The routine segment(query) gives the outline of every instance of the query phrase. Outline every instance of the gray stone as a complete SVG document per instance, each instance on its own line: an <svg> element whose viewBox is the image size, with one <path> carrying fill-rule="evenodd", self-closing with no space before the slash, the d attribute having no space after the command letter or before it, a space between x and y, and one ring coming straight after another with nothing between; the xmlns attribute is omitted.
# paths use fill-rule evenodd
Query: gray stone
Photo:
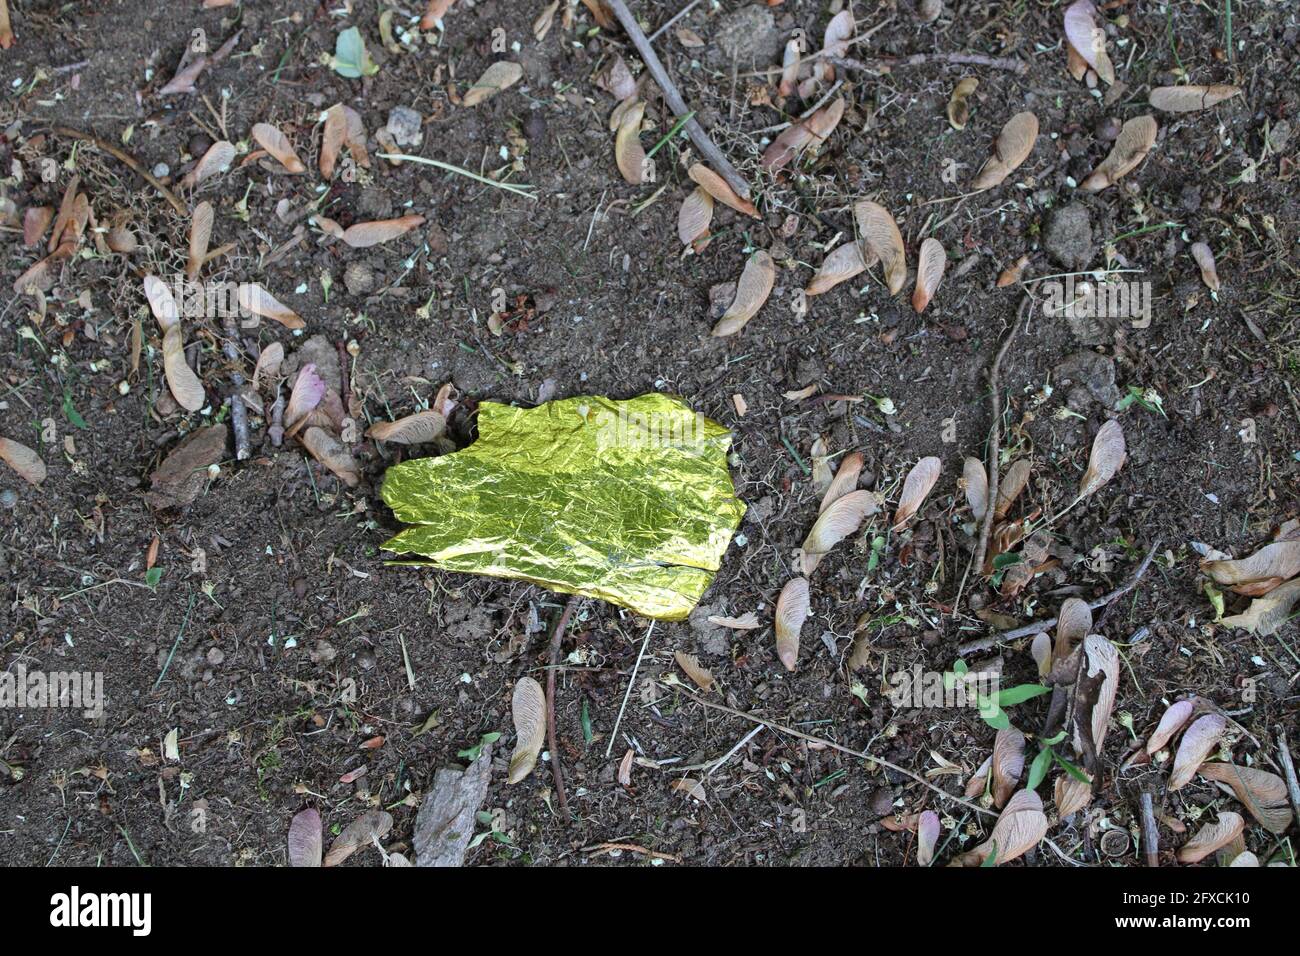
<svg viewBox="0 0 1300 956"><path fill-rule="evenodd" d="M210 480L208 468L224 459L229 435L228 427L223 423L194 430L177 444L151 476L151 489L145 497L155 509L182 507L192 502L204 492Z"/></svg>
<svg viewBox="0 0 1300 956"><path fill-rule="evenodd" d="M1063 267L1076 271L1086 269L1094 256L1094 243L1090 215L1086 207L1080 204L1073 204L1055 210L1049 215L1043 233L1043 247L1051 257Z"/></svg>
<svg viewBox="0 0 1300 956"><path fill-rule="evenodd" d="M423 139L422 124L422 116L416 111L406 106L396 106L391 109L388 115L386 128L396 144L401 147L412 147L420 145Z"/></svg>
<svg viewBox="0 0 1300 956"><path fill-rule="evenodd" d="M718 613L712 606L698 605L689 616L689 624L696 637L697 647L702 654L722 657L728 655L730 650L730 639L727 630L711 623L708 618Z"/></svg>
<svg viewBox="0 0 1300 956"><path fill-rule="evenodd" d="M720 18L714 31L715 50L728 63L735 61L740 67L769 66L781 50L782 46L780 35L776 27L773 15L768 8L750 4Z"/></svg>
<svg viewBox="0 0 1300 956"><path fill-rule="evenodd" d="M1082 386L1090 396L1107 408L1114 408L1121 397L1116 381L1114 360L1092 351L1080 351L1068 357L1053 369L1053 377L1059 387ZM1073 389L1069 394L1074 397Z"/></svg>
<svg viewBox="0 0 1300 956"><path fill-rule="evenodd" d="M377 220L391 218L393 214L393 203L391 198L381 189L374 187L362 189L357 202L357 215L359 221Z"/></svg>
<svg viewBox="0 0 1300 956"><path fill-rule="evenodd" d="M343 278L344 284L350 294L355 295L361 295L369 292L373 289L374 283L373 270L364 262L355 261L349 263L345 268Z"/></svg>
<svg viewBox="0 0 1300 956"><path fill-rule="evenodd" d="M1072 334L1081 345L1094 346L1106 344L1111 338L1112 334L1111 327L1105 319L1092 316L1083 311L1068 311L1066 317L1069 328Z"/></svg>

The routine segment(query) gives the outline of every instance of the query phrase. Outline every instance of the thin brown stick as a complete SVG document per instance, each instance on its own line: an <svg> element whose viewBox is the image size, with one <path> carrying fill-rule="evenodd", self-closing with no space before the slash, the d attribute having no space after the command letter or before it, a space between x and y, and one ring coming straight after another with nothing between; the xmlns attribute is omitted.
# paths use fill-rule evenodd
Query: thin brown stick
<svg viewBox="0 0 1300 956"><path fill-rule="evenodd" d="M795 737L825 746L861 760L871 761L910 778L935 793L970 810L988 816L997 816L997 814L959 797L954 796L915 773L882 758L863 751L858 751L825 738L818 737L766 718L706 700L676 684L674 689L704 707L729 714Z"/></svg>
<svg viewBox="0 0 1300 956"><path fill-rule="evenodd" d="M284 436L283 417L285 403L280 382L276 382L276 396L271 408L271 424L268 430L268 434L274 447L280 447Z"/></svg>
<svg viewBox="0 0 1300 956"><path fill-rule="evenodd" d="M1019 330L1023 318L1028 310L1032 309L1032 298L1026 296L1022 301L1015 321L1006 336L989 370L990 406L992 417L986 466L988 470L988 497L979 540L973 563L977 574L982 573L986 558L998 501L1001 430L1003 410L1000 380L1000 367Z"/></svg>
<svg viewBox="0 0 1300 956"><path fill-rule="evenodd" d="M576 595L569 598L551 636L547 677L547 735L558 806L562 823L568 825L569 819L566 791L564 784L562 764L557 742L555 711L556 681L561 640L579 600Z"/></svg>
<svg viewBox="0 0 1300 956"><path fill-rule="evenodd" d="M1140 799L1141 817L1141 839L1146 865L1150 867L1159 867L1159 846L1158 827L1154 812L1152 795L1148 792L1143 792Z"/></svg>
<svg viewBox="0 0 1300 956"><path fill-rule="evenodd" d="M236 453L236 461L248 460L251 456L251 447L246 406L242 393L245 382L243 375L237 370L231 370L231 379L234 386L229 395L232 428L234 433ZM240 360L238 341L238 331L233 317L227 317L224 323L226 337L223 343L223 351L229 361L237 364Z"/></svg>
<svg viewBox="0 0 1300 956"><path fill-rule="evenodd" d="M954 615L959 612L962 595L971 569L975 567L977 575L982 573L995 516L999 484L999 465L1001 433L1002 404L1000 382L1000 366L1028 310L1032 310L1033 297L1026 296L1022 301L1012 325L996 355L989 369L990 405L992 416L986 460L988 483L987 501L976 550L962 577L953 606Z"/></svg>
<svg viewBox="0 0 1300 956"><path fill-rule="evenodd" d="M667 104L677 118L685 116L691 112L635 18L622 0L607 0L608 5L632 41L647 68L661 89ZM743 200L750 197L750 186L737 171L696 120L692 117L684 125L691 140L709 164Z"/></svg>
<svg viewBox="0 0 1300 956"><path fill-rule="evenodd" d="M992 634L960 645L958 651L961 656L987 650L998 644L1047 631L1056 625L1058 618L1052 617L1016 628ZM1157 538L1133 574L1120 586L1088 604L1091 610L1102 608L1133 590L1147 571L1161 542Z"/></svg>
<svg viewBox="0 0 1300 956"><path fill-rule="evenodd" d="M896 68L934 63L981 66L1013 72L1023 76L1029 71L1027 65L1018 59L993 57L980 54L954 52L956 53L921 53L899 57L882 57L867 61L841 57L824 57L831 64L850 70L879 74Z"/></svg>
<svg viewBox="0 0 1300 956"><path fill-rule="evenodd" d="M1300 826L1300 783L1297 779L1296 769L1289 748L1288 738L1285 729L1279 725L1277 732L1280 760L1287 789L1297 825Z"/></svg>
<svg viewBox="0 0 1300 956"><path fill-rule="evenodd" d="M108 153L134 171L156 189L172 206L179 215L188 217L190 213L189 209L172 191L150 172L135 158L110 142L95 135L62 126L53 126L52 131L57 135L87 142Z"/></svg>
<svg viewBox="0 0 1300 956"><path fill-rule="evenodd" d="M647 856L653 859L664 860L680 863L682 859L678 856L651 850L636 844L624 843L607 842L583 848L582 852L590 854L619 851L636 853Z"/></svg>

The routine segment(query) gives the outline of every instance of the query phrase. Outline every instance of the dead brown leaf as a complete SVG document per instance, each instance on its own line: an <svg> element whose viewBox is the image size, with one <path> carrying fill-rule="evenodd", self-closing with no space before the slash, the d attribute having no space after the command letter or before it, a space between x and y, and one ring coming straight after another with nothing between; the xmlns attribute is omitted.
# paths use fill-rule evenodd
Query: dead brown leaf
<svg viewBox="0 0 1300 956"><path fill-rule="evenodd" d="M473 107L515 84L523 75L522 66L517 63L503 60L492 63L473 86L462 97L462 106Z"/></svg>
<svg viewBox="0 0 1300 956"><path fill-rule="evenodd" d="M716 681L711 671L701 665L697 657L677 650L674 656L678 665L691 681L706 693L713 691L716 687Z"/></svg>
<svg viewBox="0 0 1300 956"><path fill-rule="evenodd" d="M1122 428L1117 419L1110 419L1103 424L1094 439L1087 468L1080 484L1078 498L1084 498L1094 493L1109 482L1121 469L1126 459L1126 446Z"/></svg>
<svg viewBox="0 0 1300 956"><path fill-rule="evenodd" d="M1245 827L1245 822L1241 815L1231 811L1220 813L1216 821L1202 826L1195 836L1180 848L1176 856L1180 863L1191 864L1198 863L1217 850L1231 842L1241 835Z"/></svg>
<svg viewBox="0 0 1300 956"><path fill-rule="evenodd" d="M711 331L713 337L725 337L737 333L757 314L769 297L775 281L776 267L771 255L762 249L750 256L738 282L735 299Z"/></svg>
<svg viewBox="0 0 1300 956"><path fill-rule="evenodd" d="M1212 713L1202 716L1194 721L1183 735L1176 752L1167 788L1171 791L1180 789L1191 781L1208 756L1219 747L1226 725L1225 717Z"/></svg>
<svg viewBox="0 0 1300 956"><path fill-rule="evenodd" d="M1149 93L1148 102L1153 108L1167 112L1185 112L1201 110L1210 108L1241 93L1240 87L1228 85L1187 85L1154 87Z"/></svg>
<svg viewBox="0 0 1300 956"><path fill-rule="evenodd" d="M257 315L272 319L289 329L301 329L305 327L305 321L294 311L280 302L260 284L245 282L238 285L238 300L242 308Z"/></svg>
<svg viewBox="0 0 1300 956"><path fill-rule="evenodd" d="M524 676L516 683L512 697L512 713L516 736L516 744L510 760L507 783L518 784L529 775L535 766L545 739L546 727L546 703L545 694L541 686L534 678Z"/></svg>
<svg viewBox="0 0 1300 956"><path fill-rule="evenodd" d="M16 441L0 437L0 461L5 461L21 478L34 485L39 485L47 477L47 470L44 463L34 450Z"/></svg>
<svg viewBox="0 0 1300 956"><path fill-rule="evenodd" d="M299 174L306 171L306 167L293 149L286 135L275 125L263 122L254 125L251 131L252 138L291 174Z"/></svg>
<svg viewBox="0 0 1300 956"><path fill-rule="evenodd" d="M935 294L945 271L947 260L946 253L941 243L932 237L927 237L922 243L919 251L915 290L912 299L912 306L918 314L924 311Z"/></svg>
<svg viewBox="0 0 1300 956"><path fill-rule="evenodd" d="M354 488L360 481L361 475L359 465L343 445L332 435L319 426L307 427L302 436L302 443L313 457L347 485Z"/></svg>
<svg viewBox="0 0 1300 956"><path fill-rule="evenodd" d="M377 422L371 425L366 433L367 437L380 441L394 442L404 444L422 444L434 441L444 433L446 426L446 419L439 413L430 409L412 414L391 422Z"/></svg>
<svg viewBox="0 0 1300 956"><path fill-rule="evenodd" d="M809 613L810 601L808 581L803 577L795 577L786 583L779 596L775 611L775 625L776 647L778 657L787 670L793 672L797 665L801 629Z"/></svg>
<svg viewBox="0 0 1300 956"><path fill-rule="evenodd" d="M377 839L381 839L392 829L393 817L384 810L368 810L346 827L335 840L323 861L323 867L333 867L342 863L358 850L370 845Z"/></svg>
<svg viewBox="0 0 1300 956"><path fill-rule="evenodd" d="M988 160L972 185L973 191L983 191L1000 184L1027 159L1032 152L1038 135L1039 125L1037 118L1032 112L1025 111L1014 115L1004 126L995 142L993 156Z"/></svg>
<svg viewBox="0 0 1300 956"><path fill-rule="evenodd" d="M1148 114L1128 120L1124 123L1111 151L1098 167L1080 184L1080 188L1092 192L1100 191L1113 184L1137 167L1147 156L1154 145L1158 129L1155 119Z"/></svg>
<svg viewBox="0 0 1300 956"><path fill-rule="evenodd" d="M841 245L826 255L818 271L804 291L805 295L809 296L822 294L865 271L869 265L863 255L862 245L855 240ZM873 255L871 265L876 261Z"/></svg>
<svg viewBox="0 0 1300 956"><path fill-rule="evenodd" d="M939 478L942 466L939 458L931 456L920 460L909 472L904 482L898 505L893 518L892 530L896 532L901 530L922 505Z"/></svg>
<svg viewBox="0 0 1300 956"><path fill-rule="evenodd" d="M881 262L889 292L892 296L901 290L907 275L905 250L901 234L894 218L884 207L876 203L864 200L854 204L854 216L860 239L866 252L863 258L874 257Z"/></svg>

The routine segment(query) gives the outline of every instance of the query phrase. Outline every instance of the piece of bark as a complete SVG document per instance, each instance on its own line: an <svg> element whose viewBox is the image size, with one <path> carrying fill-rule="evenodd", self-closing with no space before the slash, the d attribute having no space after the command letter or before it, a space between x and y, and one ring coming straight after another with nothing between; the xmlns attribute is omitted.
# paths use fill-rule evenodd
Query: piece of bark
<svg viewBox="0 0 1300 956"><path fill-rule="evenodd" d="M151 476L151 490L146 493L146 501L156 509L182 507L194 501L203 491L209 481L208 466L220 462L224 456L229 438L229 428L223 423L198 429L186 436L167 456Z"/></svg>
<svg viewBox="0 0 1300 956"><path fill-rule="evenodd" d="M491 775L491 744L485 744L479 757L465 771L447 767L437 770L432 789L425 797L417 816L413 841L417 867L457 867L463 865L465 855L474 834L477 812L485 800Z"/></svg>

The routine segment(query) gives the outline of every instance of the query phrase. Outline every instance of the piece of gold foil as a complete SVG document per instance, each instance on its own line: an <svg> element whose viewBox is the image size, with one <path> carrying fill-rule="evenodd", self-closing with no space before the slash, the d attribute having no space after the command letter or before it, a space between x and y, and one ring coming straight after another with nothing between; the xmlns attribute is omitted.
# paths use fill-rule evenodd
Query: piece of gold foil
<svg viewBox="0 0 1300 956"><path fill-rule="evenodd" d="M478 409L479 440L452 455L408 461L387 469L381 495L400 521L412 525L383 544L384 550L426 558L392 563L427 564L448 570L527 580L556 591L604 599L651 618L680 621L691 612L710 583L744 511L728 471L729 430L666 395L650 394L623 401L586 397L557 400L529 410L484 401Z"/></svg>

